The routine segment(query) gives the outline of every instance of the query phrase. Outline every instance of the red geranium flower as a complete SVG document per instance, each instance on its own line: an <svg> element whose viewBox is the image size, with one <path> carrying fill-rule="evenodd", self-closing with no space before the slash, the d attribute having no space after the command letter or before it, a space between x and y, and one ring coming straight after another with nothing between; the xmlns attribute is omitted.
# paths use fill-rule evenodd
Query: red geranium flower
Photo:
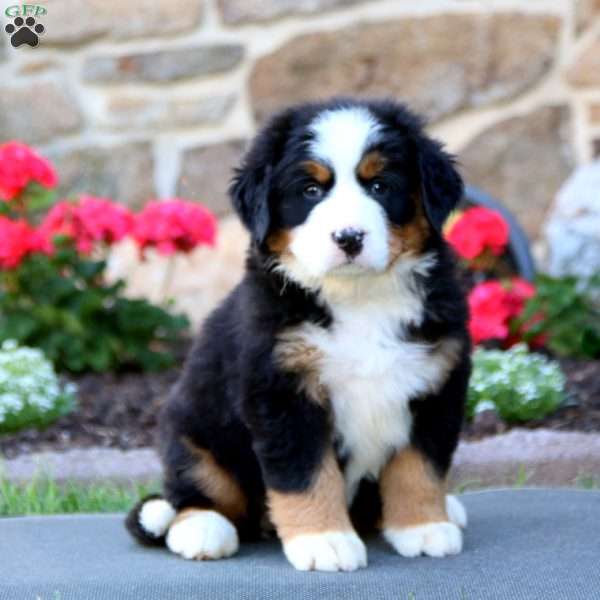
<svg viewBox="0 0 600 600"><path fill-rule="evenodd" d="M470 314L469 329L473 342L477 344L483 341L493 339L505 339L509 332L507 321L510 315L510 308L507 302L507 291L499 281L488 281L476 285L469 294L468 301Z"/></svg>
<svg viewBox="0 0 600 600"><path fill-rule="evenodd" d="M58 235L75 238L76 232L73 217L74 204L64 200L53 205L46 215L40 227L40 231L49 239Z"/></svg>
<svg viewBox="0 0 600 600"><path fill-rule="evenodd" d="M78 241L82 251L89 252L95 243L100 242L110 245L121 240L130 233L133 226L133 214L124 206L107 199L90 196L81 196L75 211L76 222L79 229Z"/></svg>
<svg viewBox="0 0 600 600"><path fill-rule="evenodd" d="M13 141L0 145L0 199L11 200L20 195L29 183L36 182L47 188L54 188L57 183L57 176L51 164L28 146L19 142Z"/></svg>
<svg viewBox="0 0 600 600"><path fill-rule="evenodd" d="M216 220L214 216L206 207L193 202L177 198L160 201L149 202L136 217L132 234L142 250L148 247L155 247L160 254L169 255L177 251L189 252L199 245L214 245L216 233Z"/></svg>
<svg viewBox="0 0 600 600"><path fill-rule="evenodd" d="M509 238L509 226L500 213L483 207L474 207L468 209L457 219L452 224L446 235L447 240L461 257L472 261L487 250L497 256L504 252Z"/></svg>
<svg viewBox="0 0 600 600"><path fill-rule="evenodd" d="M12 220L4 216L0 216L0 268L5 269L12 269L18 267L22 261L37 245L38 239L34 231L26 221L22 220Z"/></svg>
<svg viewBox="0 0 600 600"><path fill-rule="evenodd" d="M534 285L533 285L523 278L516 277L511 280L510 285L506 290L506 302L509 308L510 314L511 317L519 316L523 310L527 300L535 296L536 290Z"/></svg>
<svg viewBox="0 0 600 600"><path fill-rule="evenodd" d="M531 326L539 322L540 316L535 316L516 331L513 323L513 331L511 335L511 321L521 316L527 301L536 294L535 286L521 278L516 277L508 282L502 283L496 280L488 281L476 285L469 294L468 301L470 313L469 330L475 344L488 340L502 340L504 347L509 347L521 341ZM543 345L545 341L545 336L539 336L529 342L533 346Z"/></svg>
<svg viewBox="0 0 600 600"><path fill-rule="evenodd" d="M91 252L95 244L100 243L111 244L119 241L131 232L133 224L133 216L127 208L108 199L82 195L77 203L62 201L54 205L45 218L40 228L47 240L59 234L73 238L79 251L86 254Z"/></svg>

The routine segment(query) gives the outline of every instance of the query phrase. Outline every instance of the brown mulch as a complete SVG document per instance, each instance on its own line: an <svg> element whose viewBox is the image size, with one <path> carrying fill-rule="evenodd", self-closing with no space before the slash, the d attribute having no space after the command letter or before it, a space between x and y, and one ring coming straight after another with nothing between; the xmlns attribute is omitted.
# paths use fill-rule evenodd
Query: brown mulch
<svg viewBox="0 0 600 600"><path fill-rule="evenodd" d="M73 379L78 386L78 410L43 431L26 431L0 437L0 455L10 458L19 454L49 450L63 450L74 447L100 446L127 449L155 445L156 417L158 410L178 376L179 369L172 369L161 373L87 374ZM565 406L546 418L518 425L529 428L548 428L556 430L600 431L600 361L587 361L567 359L560 361L568 381L568 400ZM511 427L493 415L484 415L476 422L465 426L464 438L474 439L505 431ZM186 348L181 348L178 359L182 361Z"/></svg>

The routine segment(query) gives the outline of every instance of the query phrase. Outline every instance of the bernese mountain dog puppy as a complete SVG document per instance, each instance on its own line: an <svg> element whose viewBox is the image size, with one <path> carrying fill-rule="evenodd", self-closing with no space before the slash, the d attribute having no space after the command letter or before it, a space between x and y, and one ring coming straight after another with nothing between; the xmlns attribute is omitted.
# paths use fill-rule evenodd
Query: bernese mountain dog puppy
<svg viewBox="0 0 600 600"><path fill-rule="evenodd" d="M230 187L233 206L251 235L244 278L207 320L160 418L165 479L163 495L142 499L126 519L131 534L144 544L164 545L185 559L217 559L234 555L241 539L255 539L274 529L292 566L301 570L352 571L367 564L367 552L358 532L376 528L401 556L441 556L460 553L466 514L459 501L446 493L445 479L458 441L470 368L470 348L465 300L456 278L453 257L442 236L443 222L462 196L463 184L450 156L423 132L423 122L394 101L334 100L291 107L272 119L252 144Z"/></svg>

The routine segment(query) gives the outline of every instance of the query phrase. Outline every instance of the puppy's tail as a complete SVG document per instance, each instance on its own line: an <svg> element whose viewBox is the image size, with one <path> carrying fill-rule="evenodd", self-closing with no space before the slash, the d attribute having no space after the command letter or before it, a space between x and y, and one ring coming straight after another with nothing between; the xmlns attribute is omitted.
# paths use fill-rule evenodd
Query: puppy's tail
<svg viewBox="0 0 600 600"><path fill-rule="evenodd" d="M174 507L165 499L159 495L155 494L146 497L139 501L131 510L126 518L125 525L130 534L142 545L151 546L164 546L166 534L176 515Z"/></svg>

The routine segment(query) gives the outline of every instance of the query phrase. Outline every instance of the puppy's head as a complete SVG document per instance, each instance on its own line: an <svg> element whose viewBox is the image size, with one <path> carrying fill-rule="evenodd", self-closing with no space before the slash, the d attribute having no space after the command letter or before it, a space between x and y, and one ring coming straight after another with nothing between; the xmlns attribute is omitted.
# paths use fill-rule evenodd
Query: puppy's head
<svg viewBox="0 0 600 600"><path fill-rule="evenodd" d="M404 257L420 255L433 240L439 240L444 220L460 199L462 192L462 182L449 155L423 133L421 122L403 107L391 102L372 101L334 100L328 103L304 105L292 108L277 116L257 137L235 177L231 189L234 207L251 233L255 249L273 258L295 275L317 281L330 275L349 276L385 271Z"/></svg>

